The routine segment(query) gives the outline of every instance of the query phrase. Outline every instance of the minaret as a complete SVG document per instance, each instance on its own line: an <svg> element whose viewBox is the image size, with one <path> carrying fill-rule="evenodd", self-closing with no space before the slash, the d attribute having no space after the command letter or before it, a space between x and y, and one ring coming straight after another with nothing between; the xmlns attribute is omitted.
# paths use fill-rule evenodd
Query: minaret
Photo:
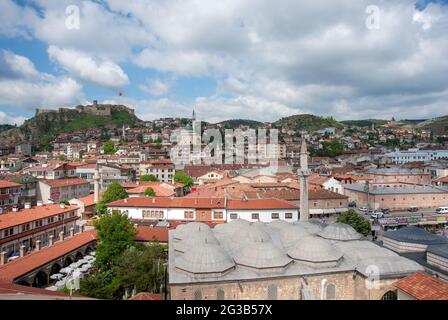
<svg viewBox="0 0 448 320"><path fill-rule="evenodd" d="M123 123L122 132L122 138L125 139L126 135L125 129L125 125Z"/></svg>
<svg viewBox="0 0 448 320"><path fill-rule="evenodd" d="M99 199L99 188L100 190L99 182L100 178L99 174L98 165L96 165L93 178L94 184L94 202L97 203L98 203Z"/></svg>
<svg viewBox="0 0 448 320"><path fill-rule="evenodd" d="M306 142L304 137L302 139L300 154L300 169L298 170L298 174L300 181L300 221L307 221L309 217L308 194L308 178L310 174L308 167L308 155Z"/></svg>

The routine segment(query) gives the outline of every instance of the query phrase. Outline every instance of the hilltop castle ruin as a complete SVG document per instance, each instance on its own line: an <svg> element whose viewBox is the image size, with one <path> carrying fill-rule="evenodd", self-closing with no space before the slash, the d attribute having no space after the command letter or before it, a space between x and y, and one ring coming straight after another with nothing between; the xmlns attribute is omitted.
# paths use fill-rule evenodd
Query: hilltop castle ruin
<svg viewBox="0 0 448 320"><path fill-rule="evenodd" d="M102 104L98 104L97 100L93 100L93 104L84 106L80 104L74 108L79 112L83 112L94 115L101 116L110 116L112 109L120 111L125 111L134 116L134 109L129 108L124 105ZM74 109L69 108L49 109L41 109L37 108L35 116L42 114L50 112L60 112L66 111Z"/></svg>

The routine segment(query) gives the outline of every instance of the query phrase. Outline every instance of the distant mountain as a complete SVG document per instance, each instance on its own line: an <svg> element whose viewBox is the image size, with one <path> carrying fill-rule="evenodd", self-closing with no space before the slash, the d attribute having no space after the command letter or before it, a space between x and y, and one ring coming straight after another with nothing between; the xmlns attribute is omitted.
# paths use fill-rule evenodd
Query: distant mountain
<svg viewBox="0 0 448 320"><path fill-rule="evenodd" d="M240 126L247 126L254 129L259 127L263 125L263 123L258 121L253 120L239 119L235 119L231 120L228 120L217 123L223 126L228 129L234 129L239 127Z"/></svg>
<svg viewBox="0 0 448 320"><path fill-rule="evenodd" d="M23 142L29 142L35 145L43 145L47 144L53 140L60 134L74 132L79 130L94 129L107 129L120 128L124 125L134 126L142 122L133 114L133 110L124 106L114 105L98 105L93 108L98 108L98 113L90 106L87 107L79 106L75 109L61 108L57 110L37 110L36 115L32 118L24 122L21 126L12 128L0 133L0 144L9 145L14 145Z"/></svg>
<svg viewBox="0 0 448 320"><path fill-rule="evenodd" d="M331 117L322 117L309 114L302 114L300 115L295 115L283 118L273 123L273 126L279 128L288 128L297 131L303 130L312 131L318 130L330 127L334 127L339 129L344 128L342 124Z"/></svg>

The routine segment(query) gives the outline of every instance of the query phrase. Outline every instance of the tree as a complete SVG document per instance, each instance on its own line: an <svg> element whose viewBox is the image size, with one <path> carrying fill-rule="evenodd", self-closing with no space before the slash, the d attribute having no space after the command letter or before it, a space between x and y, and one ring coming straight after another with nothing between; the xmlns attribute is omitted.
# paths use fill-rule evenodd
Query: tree
<svg viewBox="0 0 448 320"><path fill-rule="evenodd" d="M140 181L143 182L159 182L159 179L153 175L143 175L140 177Z"/></svg>
<svg viewBox="0 0 448 320"><path fill-rule="evenodd" d="M347 224L351 226L358 232L365 236L369 235L371 232L371 223L360 214L354 210L352 209L351 209L343 213L337 218L337 222L343 223Z"/></svg>
<svg viewBox="0 0 448 320"><path fill-rule="evenodd" d="M65 161L65 156L63 155L61 155L57 158L61 161Z"/></svg>
<svg viewBox="0 0 448 320"><path fill-rule="evenodd" d="M156 241L147 246L132 247L124 252L117 268L117 276L122 287L126 290L130 291L135 288L136 292L144 292L161 293L161 290L164 283L164 265L166 258L165 248Z"/></svg>
<svg viewBox="0 0 448 320"><path fill-rule="evenodd" d="M117 265L119 261L120 256L125 250L134 245L134 238L136 231L128 217L116 211L114 211L110 214L104 214L99 220L95 221L94 225L97 231L97 236L98 244L96 248L96 254L95 267L100 271L108 270Z"/></svg>
<svg viewBox="0 0 448 320"><path fill-rule="evenodd" d="M183 184L185 187L190 188L193 184L193 179L183 171L177 171L174 176L174 181L177 183Z"/></svg>
<svg viewBox="0 0 448 320"><path fill-rule="evenodd" d="M97 203L96 206L96 211L101 214L105 214L107 209L105 204L115 201L127 198L129 196L128 195L125 189L119 183L115 182L112 182L108 187L104 193L103 192L102 200Z"/></svg>
<svg viewBox="0 0 448 320"><path fill-rule="evenodd" d="M143 135L141 134L139 134L136 136L137 140L138 141L142 143L143 143Z"/></svg>
<svg viewBox="0 0 448 320"><path fill-rule="evenodd" d="M144 194L144 196L151 197L157 196L156 195L156 194L154 190L152 189L154 188L149 187L145 190Z"/></svg>
<svg viewBox="0 0 448 320"><path fill-rule="evenodd" d="M109 140L110 141L106 141L103 145L103 150L105 154L114 154L116 153L115 146L113 142Z"/></svg>

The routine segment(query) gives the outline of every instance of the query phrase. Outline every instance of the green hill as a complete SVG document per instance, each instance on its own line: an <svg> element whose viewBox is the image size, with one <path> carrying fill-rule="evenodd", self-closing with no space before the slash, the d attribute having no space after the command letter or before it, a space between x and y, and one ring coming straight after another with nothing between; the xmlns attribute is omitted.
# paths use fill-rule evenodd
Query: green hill
<svg viewBox="0 0 448 320"><path fill-rule="evenodd" d="M231 119L233 120L228 120L217 123L221 125L222 125L227 129L234 129L239 127L240 126L247 126L254 129L259 127L263 125L263 123L258 121L253 120L239 119Z"/></svg>
<svg viewBox="0 0 448 320"><path fill-rule="evenodd" d="M80 130L93 129L108 129L119 128L125 125L133 126L141 122L137 117L123 110L116 109L112 108L110 116L100 116L78 111L74 109L65 109L61 111L53 111L37 115L30 119L25 121L23 125L15 127L0 133L0 144L13 145L25 141L30 142L34 145L43 145L47 144L56 138L61 133L68 133Z"/></svg>
<svg viewBox="0 0 448 320"><path fill-rule="evenodd" d="M371 127L373 123L376 127L377 126L383 125L388 122L387 120L377 119L366 119L364 120L351 120L341 121L341 123L347 126L367 127Z"/></svg>
<svg viewBox="0 0 448 320"><path fill-rule="evenodd" d="M448 115L428 120L425 121L418 124L417 123L417 127L428 130L430 130L437 134L444 133L448 133Z"/></svg>
<svg viewBox="0 0 448 320"><path fill-rule="evenodd" d="M302 114L300 115L295 115L283 118L273 123L273 127L280 128L288 128L297 131L303 130L312 131L318 130L330 127L335 127L339 129L343 128L342 124L331 117L321 117L309 114Z"/></svg>

